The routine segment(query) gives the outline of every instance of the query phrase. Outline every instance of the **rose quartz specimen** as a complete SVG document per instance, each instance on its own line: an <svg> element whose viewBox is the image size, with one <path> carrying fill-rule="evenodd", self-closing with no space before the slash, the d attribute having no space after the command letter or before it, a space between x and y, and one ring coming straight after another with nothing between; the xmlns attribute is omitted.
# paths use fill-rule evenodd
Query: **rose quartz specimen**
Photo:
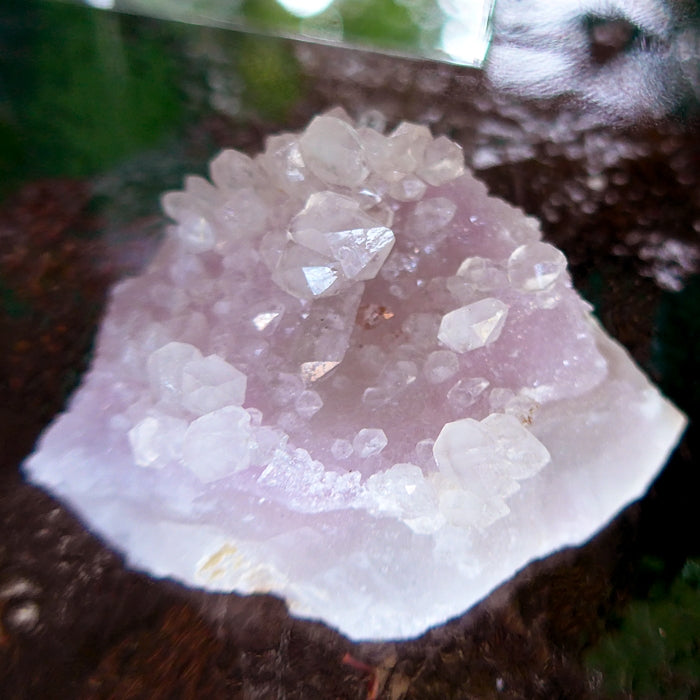
<svg viewBox="0 0 700 700"><path fill-rule="evenodd" d="M283 597L294 615L322 620L354 639L410 638L468 609L531 560L588 539L627 504L644 493L678 439L686 420L646 379L619 345L605 335L571 285L563 254L542 240L537 221L488 194L464 167L461 147L419 125L403 123L388 135L354 125L341 110L315 118L304 133L269 137L265 152L254 159L226 150L211 162L210 179L187 177L184 191L165 194L162 207L173 222L156 257L142 275L117 284L99 334L94 363L66 412L55 420L24 467L29 478L63 498L135 567L213 591L271 592Z"/></svg>

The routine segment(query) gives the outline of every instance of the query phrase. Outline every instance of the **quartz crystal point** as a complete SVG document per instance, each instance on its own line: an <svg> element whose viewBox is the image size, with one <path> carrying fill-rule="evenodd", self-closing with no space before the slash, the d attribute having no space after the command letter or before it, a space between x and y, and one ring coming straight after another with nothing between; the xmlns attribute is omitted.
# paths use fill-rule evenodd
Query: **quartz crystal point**
<svg viewBox="0 0 700 700"><path fill-rule="evenodd" d="M211 162L211 181L188 177L183 191L165 194L162 207L173 222L155 259L141 275L116 285L98 337L93 365L64 414L55 419L24 466L27 476L64 499L135 567L213 591L271 592L284 598L294 615L322 620L354 639L410 638L465 611L533 559L588 539L627 504L644 493L678 439L685 422L593 319L590 308L573 290L563 254L543 241L536 221L488 193L465 168L459 145L406 122L389 134L354 126L341 110L315 118L304 133L270 137L265 152L254 159L226 150Z"/></svg>

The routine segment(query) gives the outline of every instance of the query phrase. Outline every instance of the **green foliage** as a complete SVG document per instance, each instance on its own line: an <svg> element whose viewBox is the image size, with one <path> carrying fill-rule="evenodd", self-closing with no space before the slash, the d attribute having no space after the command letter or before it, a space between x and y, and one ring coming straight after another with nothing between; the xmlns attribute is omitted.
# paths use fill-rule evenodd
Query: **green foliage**
<svg viewBox="0 0 700 700"><path fill-rule="evenodd" d="M239 10L242 15L255 26L265 29L273 29L277 27L286 27L292 29L298 23L298 19L293 15L283 8L283 6L275 0L243 0Z"/></svg>
<svg viewBox="0 0 700 700"><path fill-rule="evenodd" d="M344 38L348 40L354 40L362 42L369 40L386 47L403 48L419 44L420 28L414 21L407 7L393 0L339 0L339 9L343 18Z"/></svg>
<svg viewBox="0 0 700 700"><path fill-rule="evenodd" d="M18 21L30 26L25 37L27 44L25 53L16 60L1 67L3 75L13 72L14 89L10 99L14 132L20 135L23 148L23 164L31 175L73 176L80 177L101 171L140 149L156 144L178 124L181 116L180 95L176 87L177 69L162 42L155 39L146 31L139 31L133 21L109 13L56 3L41 4L17 15ZM130 21L130 31L123 31Z"/></svg>
<svg viewBox="0 0 700 700"><path fill-rule="evenodd" d="M261 30L276 33L283 29L291 33L305 33L310 25L324 26L324 17L334 24L339 17L343 41L375 45L380 47L406 50L434 44L439 33L436 18L442 17L435 0L416 0L410 3L399 0L335 0L331 7L315 17L304 27L301 20L289 12L276 0L243 0L238 11L252 26Z"/></svg>
<svg viewBox="0 0 700 700"><path fill-rule="evenodd" d="M613 697L619 694L636 698L661 698L688 699L700 697L700 560L687 560L681 573L669 588L654 591L650 599L631 603L618 629L605 637L587 656L587 666L602 673L604 693Z"/></svg>
<svg viewBox="0 0 700 700"><path fill-rule="evenodd" d="M243 97L246 107L260 116L274 120L282 120L300 96L302 87L299 66L289 46L276 40L252 37L243 37L238 46L236 66L244 85Z"/></svg>

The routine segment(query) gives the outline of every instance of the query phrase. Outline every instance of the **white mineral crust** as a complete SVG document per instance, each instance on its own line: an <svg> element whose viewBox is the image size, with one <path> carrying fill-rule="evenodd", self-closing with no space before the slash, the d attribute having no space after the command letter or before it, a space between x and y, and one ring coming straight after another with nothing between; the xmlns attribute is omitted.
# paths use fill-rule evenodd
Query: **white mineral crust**
<svg viewBox="0 0 700 700"><path fill-rule="evenodd" d="M284 598L294 615L322 620L354 639L410 638L468 609L531 560L588 539L629 502L641 496L664 463L684 427L685 418L667 402L592 318L589 307L572 289L563 254L542 241L537 222L487 192L464 167L460 146L407 122L388 135L355 126L341 110L315 118L304 133L270 137L264 154L254 159L226 150L212 161L210 179L187 177L184 191L165 194L162 207L173 221L156 258L143 273L116 286L98 338L94 362L66 413L57 418L25 465L27 476L63 498L135 567L209 590L274 593Z"/></svg>

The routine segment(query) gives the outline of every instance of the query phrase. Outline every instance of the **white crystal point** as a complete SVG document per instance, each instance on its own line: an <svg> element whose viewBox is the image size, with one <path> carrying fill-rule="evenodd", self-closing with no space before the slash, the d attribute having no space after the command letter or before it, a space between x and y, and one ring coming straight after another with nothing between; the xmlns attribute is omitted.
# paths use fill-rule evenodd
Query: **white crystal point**
<svg viewBox="0 0 700 700"><path fill-rule="evenodd" d="M388 137L370 128L361 129L359 133L362 140L367 161L372 170L386 181L393 184L405 179L412 174L423 161L426 146L433 140L428 128L424 126L402 122Z"/></svg>
<svg viewBox="0 0 700 700"><path fill-rule="evenodd" d="M358 432L353 441L352 445L355 452L361 458L366 458L380 453L388 443L386 435L382 429L377 429L363 428Z"/></svg>
<svg viewBox="0 0 700 700"><path fill-rule="evenodd" d="M485 429L496 441L495 450L496 454L503 458L507 473L511 477L518 480L531 477L551 461L551 457L545 446L513 415L500 413L493 413L482 420L481 424Z"/></svg>
<svg viewBox="0 0 700 700"><path fill-rule="evenodd" d="M312 390L305 390L295 399L295 408L298 413L305 418L309 418L318 412L323 405L323 400L317 392Z"/></svg>
<svg viewBox="0 0 700 700"><path fill-rule="evenodd" d="M425 243L434 238L436 233L444 229L453 220L457 207L453 201L445 197L435 197L428 199L424 199L416 205L410 217L406 228L409 235L418 242Z"/></svg>
<svg viewBox="0 0 700 700"><path fill-rule="evenodd" d="M400 170L408 174L414 172L424 161L426 152L433 140L429 129L425 126L403 121L399 124L389 136L390 149L394 160Z"/></svg>
<svg viewBox="0 0 700 700"><path fill-rule="evenodd" d="M456 279L452 279L452 287L448 279L448 287L454 296L459 298L465 294L472 295L476 292L491 292L505 286L506 276L502 269L490 259L479 256L472 256L465 259L460 265L455 275Z"/></svg>
<svg viewBox="0 0 700 700"><path fill-rule="evenodd" d="M162 208L168 216L178 223L173 229L179 240L192 252L199 253L211 250L216 245L217 239L213 224L216 209L222 197L219 191L202 178L194 176L190 176L185 180L185 192L166 192L161 199Z"/></svg>
<svg viewBox="0 0 700 700"><path fill-rule="evenodd" d="M493 413L480 422L467 418L448 423L444 426L433 446L434 458L440 470L448 479L457 481L464 487L486 498L494 497L505 498L518 490L517 481L531 477L550 462L549 451L512 415Z"/></svg>
<svg viewBox="0 0 700 700"><path fill-rule="evenodd" d="M288 361L288 366L306 382L316 382L332 375L334 370L343 360L349 348L358 308L364 291L363 283L357 283L342 294L316 300L301 312L301 316L297 320L295 336L282 341L278 335L278 342L283 342L283 352Z"/></svg>
<svg viewBox="0 0 700 700"><path fill-rule="evenodd" d="M178 223L173 229L176 235L189 250L199 253L212 249L216 242L216 237L213 229L209 221L201 212L202 206L184 192L168 192L161 199L162 209Z"/></svg>
<svg viewBox="0 0 700 700"><path fill-rule="evenodd" d="M228 406L202 416L191 423L184 436L183 453L183 463L199 480L206 483L218 480L237 472L247 469L250 463L250 414L241 407Z"/></svg>
<svg viewBox="0 0 700 700"><path fill-rule="evenodd" d="M342 288L342 283L344 279L339 262L328 257L315 252L304 246L290 243L284 250L272 275L272 280L284 290L295 297L309 300L338 293Z"/></svg>
<svg viewBox="0 0 700 700"><path fill-rule="evenodd" d="M414 362L407 360L400 360L395 362L388 362L381 371L376 380L376 384L365 389L362 395L362 401L366 406L376 408L398 400L403 392L416 381L418 369Z"/></svg>
<svg viewBox="0 0 700 700"><path fill-rule="evenodd" d="M368 280L374 278L389 254L395 242L394 233L389 229L380 225L361 210L358 202L350 198L330 192L320 192L310 196L304 209L292 220L289 230L291 239L297 243L338 262L345 277L350 280Z"/></svg>
<svg viewBox="0 0 700 700"><path fill-rule="evenodd" d="M367 162L373 172L377 173L385 180L389 182L395 182L406 176L407 172L400 169L399 165L392 156L392 146L387 136L371 128L362 128L358 132L362 142Z"/></svg>
<svg viewBox="0 0 700 700"><path fill-rule="evenodd" d="M439 506L441 511L449 524L462 530L476 528L483 531L495 522L508 515L511 511L502 499L497 497L486 498L468 489L453 488L442 490L439 495Z"/></svg>
<svg viewBox="0 0 700 700"><path fill-rule="evenodd" d="M476 420L469 418L465 418L445 424L437 437L433 447L433 454L436 462L441 472L450 479L461 483L465 486L470 486L473 479L480 469L488 470L491 459L495 452L495 444L493 436Z"/></svg>
<svg viewBox="0 0 700 700"><path fill-rule="evenodd" d="M265 152L257 160L267 176L280 189L296 199L305 199L321 186L321 182L307 166L302 156L298 136L294 134L287 133L268 137Z"/></svg>
<svg viewBox="0 0 700 700"><path fill-rule="evenodd" d="M455 179L464 173L465 168L462 148L457 144L444 136L440 136L426 146L421 167L417 170L417 174L428 183L435 186L442 185Z"/></svg>
<svg viewBox="0 0 700 700"><path fill-rule="evenodd" d="M331 446L331 453L334 458L338 460L346 460L351 456L354 450L352 443L345 439L335 439Z"/></svg>
<svg viewBox="0 0 700 700"><path fill-rule="evenodd" d="M277 260L272 279L284 290L301 299L312 299L341 293L356 282L374 279L394 245L395 237L391 230L379 224L361 210L359 203L354 199L332 192L324 191L311 195L302 211L292 219L289 228L289 240Z"/></svg>
<svg viewBox="0 0 700 700"><path fill-rule="evenodd" d="M147 416L127 432L132 451L135 464L141 467L163 468L170 461L181 457L185 432L188 426L185 420L166 415Z"/></svg>
<svg viewBox="0 0 700 700"><path fill-rule="evenodd" d="M438 339L449 348L459 353L467 352L494 343L499 337L505 323L508 311L508 306L500 300L493 298L487 298L454 310L444 315L441 321L438 333Z"/></svg>
<svg viewBox="0 0 700 700"><path fill-rule="evenodd" d="M408 175L399 181L392 184L389 189L389 194L395 199L402 202L409 202L418 200L422 198L426 191L426 185L424 181L415 175Z"/></svg>
<svg viewBox="0 0 700 700"><path fill-rule="evenodd" d="M432 534L445 525L445 517L438 510L438 496L434 487L425 477L420 467L411 463L398 463L386 471L369 476L366 486L368 509L379 515L390 515L404 522L410 529L418 534Z"/></svg>
<svg viewBox="0 0 700 700"><path fill-rule="evenodd" d="M182 406L198 416L211 412L228 405L241 406L245 398L247 379L244 374L217 355L211 355L205 358L191 360L182 368Z"/></svg>
<svg viewBox="0 0 700 700"><path fill-rule="evenodd" d="M423 371L429 383L434 384L439 384L453 377L459 371L459 361L457 355L451 351L441 350L436 350L428 355L423 367Z"/></svg>
<svg viewBox="0 0 700 700"><path fill-rule="evenodd" d="M539 242L519 246L508 258L508 278L513 286L524 291L531 292L541 291L551 288L566 269L566 259L563 253L550 244Z"/></svg>
<svg viewBox="0 0 700 700"><path fill-rule="evenodd" d="M304 133L271 137L255 160L228 150L211 162L211 180L187 177L184 191L164 195L163 207L173 222L157 255L142 274L116 285L96 342L93 364L65 412L48 428L23 468L29 478L62 498L137 569L212 591L270 592L284 599L293 615L323 621L354 640L412 638L470 608L532 560L586 540L649 487L683 429L686 419L655 389L616 343L605 335L571 286L563 255L543 242L537 222L487 192L463 167L460 147L418 125L402 124L388 136L355 127L343 111L318 117Z"/></svg>
<svg viewBox="0 0 700 700"><path fill-rule="evenodd" d="M183 375L185 366L194 361L202 360L202 356L199 350L189 343L171 342L152 352L147 359L147 372L152 390L158 398L178 400L182 393L183 387Z"/></svg>
<svg viewBox="0 0 700 700"><path fill-rule="evenodd" d="M218 234L217 243L225 250L233 245L237 245L240 239L256 236L267 226L267 205L254 188L243 188L226 194L216 212L214 223Z"/></svg>
<svg viewBox="0 0 700 700"><path fill-rule="evenodd" d="M209 171L212 182L220 189L234 191L240 189L248 189L254 186L260 175L258 168L252 159L248 156L232 149L226 149L210 162Z"/></svg>
<svg viewBox="0 0 700 700"><path fill-rule="evenodd" d="M458 412L462 413L475 404L479 397L489 386L489 381L481 377L459 379L450 389L447 393L447 400Z"/></svg>
<svg viewBox="0 0 700 700"><path fill-rule="evenodd" d="M520 489L519 481L532 477L550 462L551 458L547 448L512 415L494 413L479 422L469 417L445 424L433 446L434 457L440 471L446 481L439 493L448 519L454 523L456 518L464 526L487 527L510 512L506 500ZM460 498L468 505L461 514L453 512Z"/></svg>
<svg viewBox="0 0 700 700"><path fill-rule="evenodd" d="M316 176L326 183L332 185L354 187L362 183L369 173L362 144L356 130L345 121L331 116L319 116L314 119L301 137L299 143L300 152L305 163Z"/></svg>

